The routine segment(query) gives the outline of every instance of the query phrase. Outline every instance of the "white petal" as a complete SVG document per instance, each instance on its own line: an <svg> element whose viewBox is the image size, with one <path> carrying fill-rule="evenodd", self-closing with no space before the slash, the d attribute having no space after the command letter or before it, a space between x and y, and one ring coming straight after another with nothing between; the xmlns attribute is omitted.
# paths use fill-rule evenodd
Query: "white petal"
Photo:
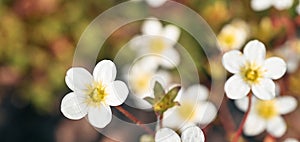
<svg viewBox="0 0 300 142"><path fill-rule="evenodd" d="M279 10L289 9L293 4L293 0L275 0L273 3L274 7Z"/></svg>
<svg viewBox="0 0 300 142"><path fill-rule="evenodd" d="M176 132L171 129L167 128L163 128L159 130L158 130L155 135L155 142L181 142L180 138Z"/></svg>
<svg viewBox="0 0 300 142"><path fill-rule="evenodd" d="M278 97L276 100L276 104L278 112L283 115L291 112L295 110L297 106L297 101L294 97L290 96L281 96L283 97Z"/></svg>
<svg viewBox="0 0 300 142"><path fill-rule="evenodd" d="M263 62L265 58L266 53L266 49L264 44L261 42L257 40L251 40L253 41L249 41L246 45L243 51L244 54L248 61L253 62L259 65L261 65Z"/></svg>
<svg viewBox="0 0 300 142"><path fill-rule="evenodd" d="M179 64L180 60L180 56L178 52L175 48L167 48L162 54L161 61L161 65L167 68L173 68L177 66Z"/></svg>
<svg viewBox="0 0 300 142"><path fill-rule="evenodd" d="M198 106L196 110L196 122L203 125L206 125L212 122L215 118L217 114L217 109L213 103L209 102L203 102L199 104L198 105Z"/></svg>
<svg viewBox="0 0 300 142"><path fill-rule="evenodd" d="M244 66L245 62L245 58L241 52L236 50L232 50L232 51L227 52L223 55L222 62L222 63L226 70L232 73L236 73L240 72L241 67Z"/></svg>
<svg viewBox="0 0 300 142"><path fill-rule="evenodd" d="M190 127L186 129L182 132L181 137L182 142L204 142L205 140L205 139L204 135L202 131L199 127L195 126L191 126L193 127Z"/></svg>
<svg viewBox="0 0 300 142"><path fill-rule="evenodd" d="M176 43L178 41L180 34L180 29L177 27L173 25L169 25L165 26L165 27L162 32L162 36L169 39L170 40L174 41Z"/></svg>
<svg viewBox="0 0 300 142"><path fill-rule="evenodd" d="M231 99L240 99L244 97L248 94L250 90L250 86L244 82L243 78L241 76L237 75L234 75L228 79L225 84L225 87L224 87L227 97Z"/></svg>
<svg viewBox="0 0 300 142"><path fill-rule="evenodd" d="M146 0L146 1L150 6L154 7L158 7L164 4L167 0Z"/></svg>
<svg viewBox="0 0 300 142"><path fill-rule="evenodd" d="M274 57L266 59L264 65L264 69L266 69L265 77L271 78L274 79L278 79L284 75L287 69L287 66L284 60L280 58L276 57Z"/></svg>
<svg viewBox="0 0 300 142"><path fill-rule="evenodd" d="M83 68L79 67L73 67L69 69L66 74L65 81L67 85L71 90L75 91L81 91L81 92L87 89L88 86L92 84L93 80L93 78L89 72Z"/></svg>
<svg viewBox="0 0 300 142"><path fill-rule="evenodd" d="M202 101L207 100L209 93L208 89L204 86L200 84L196 84L191 86L187 88L187 90L183 92L182 99L189 99L193 100Z"/></svg>
<svg viewBox="0 0 300 142"><path fill-rule="evenodd" d="M288 138L283 141L284 142L299 142L297 139L293 138Z"/></svg>
<svg viewBox="0 0 300 142"><path fill-rule="evenodd" d="M95 127L99 128L103 128L109 124L111 122L112 116L111 108L107 105L100 104L100 106L98 107L90 107L88 113L88 119L92 126L93 125Z"/></svg>
<svg viewBox="0 0 300 142"><path fill-rule="evenodd" d="M252 87L253 94L260 99L265 100L270 100L274 98L275 96L275 84L272 80L267 78L263 78L258 84L254 84Z"/></svg>
<svg viewBox="0 0 300 142"><path fill-rule="evenodd" d="M145 35L160 35L162 31L162 25L158 20L158 19L151 17L149 18L143 23L142 28L142 33Z"/></svg>
<svg viewBox="0 0 300 142"><path fill-rule="evenodd" d="M112 61L108 60L103 60L99 62L94 69L93 74L94 77L96 81L101 82L105 84L109 84L111 82L115 80L116 76L116 67L114 63Z"/></svg>
<svg viewBox="0 0 300 142"><path fill-rule="evenodd" d="M246 111L248 108L249 98L247 97L245 97L234 101L235 104L241 111L246 112Z"/></svg>
<svg viewBox="0 0 300 142"><path fill-rule="evenodd" d="M86 106L83 102L78 99L74 92L72 92L68 94L62 99L61 106L61 111L65 117L66 117L73 120L77 120L83 118L87 113Z"/></svg>
<svg viewBox="0 0 300 142"><path fill-rule="evenodd" d="M266 122L264 120L252 113L250 113L247 118L243 129L245 134L245 135L249 136L253 136L257 135L261 133L265 130L266 126Z"/></svg>
<svg viewBox="0 0 300 142"><path fill-rule="evenodd" d="M114 82L110 84L107 88L107 90L108 96L107 96L105 101L108 105L113 106L117 106L122 104L126 99L128 95L129 91L125 83L121 81L114 81Z"/></svg>
<svg viewBox="0 0 300 142"><path fill-rule="evenodd" d="M163 126L166 127L172 128L174 129L178 129L182 127L184 127L185 123L186 123L185 120L183 120L178 111L178 107L180 106L176 106L174 107L173 107L169 109L164 113L163 120Z"/></svg>
<svg viewBox="0 0 300 142"><path fill-rule="evenodd" d="M285 123L284 119L280 116L276 117L275 117L268 121L267 128L267 132L271 134L273 136L278 138L279 137L283 136L287 129L286 123Z"/></svg>
<svg viewBox="0 0 300 142"><path fill-rule="evenodd" d="M251 2L251 6L253 10L257 11L261 11L269 8L270 7L271 7L273 0L252 0Z"/></svg>

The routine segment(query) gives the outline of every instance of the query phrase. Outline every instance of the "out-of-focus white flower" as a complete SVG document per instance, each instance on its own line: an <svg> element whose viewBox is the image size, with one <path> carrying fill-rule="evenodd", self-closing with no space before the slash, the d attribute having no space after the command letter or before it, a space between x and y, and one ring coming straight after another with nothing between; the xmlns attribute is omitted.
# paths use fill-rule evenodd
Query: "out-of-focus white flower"
<svg viewBox="0 0 300 142"><path fill-rule="evenodd" d="M220 44L221 49L226 51L234 49L239 49L242 47L246 40L248 36L249 32L249 28L247 24L243 21L239 20L235 20L230 24L224 26L217 37Z"/></svg>
<svg viewBox="0 0 300 142"><path fill-rule="evenodd" d="M284 142L298 142L300 141L294 138L288 138L283 141Z"/></svg>
<svg viewBox="0 0 300 142"><path fill-rule="evenodd" d="M142 28L142 35L137 36L133 38L134 39L130 41L130 46L135 50L137 50L138 54L142 55L147 54L151 54L151 53L156 55L158 56L154 59L161 65L167 68L173 68L180 63L180 56L176 49L174 47L178 40L180 35L180 29L173 25L166 25L164 28L162 25L156 18L149 18L143 23Z"/></svg>
<svg viewBox="0 0 300 142"><path fill-rule="evenodd" d="M234 74L234 75L227 80L224 87L227 97L231 99L239 99L245 97L249 93L251 88L254 95L259 98L265 100L269 100L275 97L275 84L272 79L278 79L284 75L286 71L286 64L283 59L276 57L272 57L265 60L266 50L264 44L256 40L254 40L247 43L243 51L244 54L237 50L233 50L228 52L223 55L222 63L226 70Z"/></svg>
<svg viewBox="0 0 300 142"><path fill-rule="evenodd" d="M216 116L217 110L214 104L207 100L209 93L208 89L200 84L197 84L190 87L185 91L181 91L176 98L175 101L178 101L180 105L169 109L164 113L163 124L164 127L167 127L175 129L179 129L181 130L191 125L200 124L204 125L209 123L213 121Z"/></svg>
<svg viewBox="0 0 300 142"><path fill-rule="evenodd" d="M108 60L103 60L96 65L92 75L88 71L83 68L79 67L73 67L68 70L65 79L67 86L73 91L65 96L62 100L61 107L61 111L64 115L66 117L73 120L77 120L83 118L86 114L90 123L94 126L98 128L102 128L109 124L112 118L112 114L110 106L116 106L120 105L124 102L128 95L128 89L125 83L121 81L115 81L116 73L116 68L114 63Z"/></svg>
<svg viewBox="0 0 300 142"><path fill-rule="evenodd" d="M300 1L298 1L298 3L296 7L296 11L299 16L300 14Z"/></svg>
<svg viewBox="0 0 300 142"><path fill-rule="evenodd" d="M154 7L158 7L164 4L167 0L146 0L146 1L150 6Z"/></svg>
<svg viewBox="0 0 300 142"><path fill-rule="evenodd" d="M157 57L147 56L149 57L144 57L143 59L139 60L133 65L129 71L128 77L126 77L128 81L130 89L132 90L132 98L137 106L142 109L147 109L152 107L149 103L144 100L143 98L148 97L153 97L153 92L154 82L157 80L162 83L165 87L171 83L171 77L169 73L165 71L159 70L161 71L157 71L157 61L152 59Z"/></svg>
<svg viewBox="0 0 300 142"><path fill-rule="evenodd" d="M243 129L245 134L249 136L253 136L257 135L261 133L265 130L273 136L276 137L280 137L286 132L287 126L282 116L280 115L284 115L291 112L296 109L297 105L297 100L294 98L290 96L281 96L283 97L278 97L272 100L262 101L264 100L259 100L254 97L252 97L252 103L249 114L247 118ZM241 110L246 112L249 101L247 97L244 98L239 100L235 101L236 106Z"/></svg>
<svg viewBox="0 0 300 142"><path fill-rule="evenodd" d="M167 128L163 128L157 131L155 137L155 142L204 142L205 140L205 139L204 135L202 131L199 127L195 126L192 126L187 128L181 133L181 137L174 131L171 129Z"/></svg>
<svg viewBox="0 0 300 142"><path fill-rule="evenodd" d="M300 40L296 39L294 40L290 40L285 43L282 47L275 51L278 55L282 56L287 62L287 71L288 73L292 73L296 71L297 70L299 66L300 56Z"/></svg>
<svg viewBox="0 0 300 142"><path fill-rule="evenodd" d="M251 0L251 5L252 9L256 11L260 11L265 10L271 7L272 6L274 6L276 9L281 10L287 9L290 8L293 4L293 0Z"/></svg>

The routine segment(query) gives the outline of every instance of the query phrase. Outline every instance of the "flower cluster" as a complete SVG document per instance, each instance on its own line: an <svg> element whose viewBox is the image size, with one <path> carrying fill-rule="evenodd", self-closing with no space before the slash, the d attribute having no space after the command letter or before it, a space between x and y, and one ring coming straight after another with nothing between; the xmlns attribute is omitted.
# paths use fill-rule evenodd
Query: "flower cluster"
<svg viewBox="0 0 300 142"><path fill-rule="evenodd" d="M62 99L61 108L63 115L72 120L77 120L82 118L87 115L89 122L94 126L98 128L104 128L112 121L112 114L111 107L114 107L150 134L141 138L141 142L147 141L154 142L195 142L197 141L204 142L205 138L201 128L213 122L217 116L217 107L209 97L210 91L206 86L198 83L190 84L186 86L180 85L171 72L182 62L180 52L177 51L176 46L181 34L179 27L169 24L165 25L155 18L150 16L142 25L141 33L132 38L129 43L130 48L134 51L139 60L135 60L134 64L130 65L126 65L121 76L124 81L115 81L117 72L115 64L111 61L107 60L100 61L95 67L93 74L89 73L86 69L79 67L73 67L67 71L65 79L66 84L73 92L69 93ZM286 133L288 126L282 115L285 115L295 110L298 104L297 99L291 96L281 95L280 86L275 84L275 81L283 77L287 70L296 70L289 61L287 63L282 59L278 57L270 57L263 42L256 40L251 40L246 43L250 33L249 25L240 20L235 20L223 27L217 37L220 47L225 53L216 59L221 59L224 68L233 75L226 82L224 86L224 90L228 98L233 100L237 107L245 113L244 118L232 141L237 141L242 131L248 136L255 136L265 131L275 138L280 138ZM151 109L157 118L156 129L155 131L145 126L133 115L128 112L120 106L124 103L128 96L139 109ZM264 1L252 0L251 5L253 9L258 11L273 6L278 9L284 9L291 6L291 1ZM294 52L289 51L284 58L296 60L297 64L299 60ZM166 1L156 2L149 0L145 1L155 8ZM285 46L295 45L288 42ZM287 139L284 141L296 141L293 139ZM131 89L129 94L128 86Z"/></svg>

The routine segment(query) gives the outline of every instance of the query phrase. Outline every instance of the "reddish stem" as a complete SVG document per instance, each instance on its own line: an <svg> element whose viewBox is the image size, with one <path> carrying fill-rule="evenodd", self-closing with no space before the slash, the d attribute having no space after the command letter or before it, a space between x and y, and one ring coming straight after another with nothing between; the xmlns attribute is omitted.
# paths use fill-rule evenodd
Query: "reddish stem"
<svg viewBox="0 0 300 142"><path fill-rule="evenodd" d="M243 128L245 124L247 118L251 108L252 100L252 96L251 92L248 96L248 100L249 99L247 111L246 111L241 123L236 133L236 134L233 139L233 142L238 142L239 138L242 133Z"/></svg>
<svg viewBox="0 0 300 142"><path fill-rule="evenodd" d="M154 131L145 125L139 120L134 116L126 110L120 106L116 106L115 108L123 114L129 119L134 122L134 123L142 128L148 133L154 136Z"/></svg>

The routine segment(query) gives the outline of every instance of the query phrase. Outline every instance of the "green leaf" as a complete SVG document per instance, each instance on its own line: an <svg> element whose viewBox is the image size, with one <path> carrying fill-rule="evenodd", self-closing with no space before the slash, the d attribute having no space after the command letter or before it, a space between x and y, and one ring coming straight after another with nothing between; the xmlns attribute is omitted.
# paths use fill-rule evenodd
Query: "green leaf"
<svg viewBox="0 0 300 142"><path fill-rule="evenodd" d="M177 86L173 88L165 95L166 98L167 96L169 100L172 101L175 99L178 94L178 93L181 88L181 86Z"/></svg>
<svg viewBox="0 0 300 142"><path fill-rule="evenodd" d="M146 98L142 98L152 105L155 103L154 98L148 97L144 97Z"/></svg>
<svg viewBox="0 0 300 142"><path fill-rule="evenodd" d="M161 98L165 95L164 89L163 88L161 84L157 81L156 80L154 87L154 94L155 98L159 100Z"/></svg>

